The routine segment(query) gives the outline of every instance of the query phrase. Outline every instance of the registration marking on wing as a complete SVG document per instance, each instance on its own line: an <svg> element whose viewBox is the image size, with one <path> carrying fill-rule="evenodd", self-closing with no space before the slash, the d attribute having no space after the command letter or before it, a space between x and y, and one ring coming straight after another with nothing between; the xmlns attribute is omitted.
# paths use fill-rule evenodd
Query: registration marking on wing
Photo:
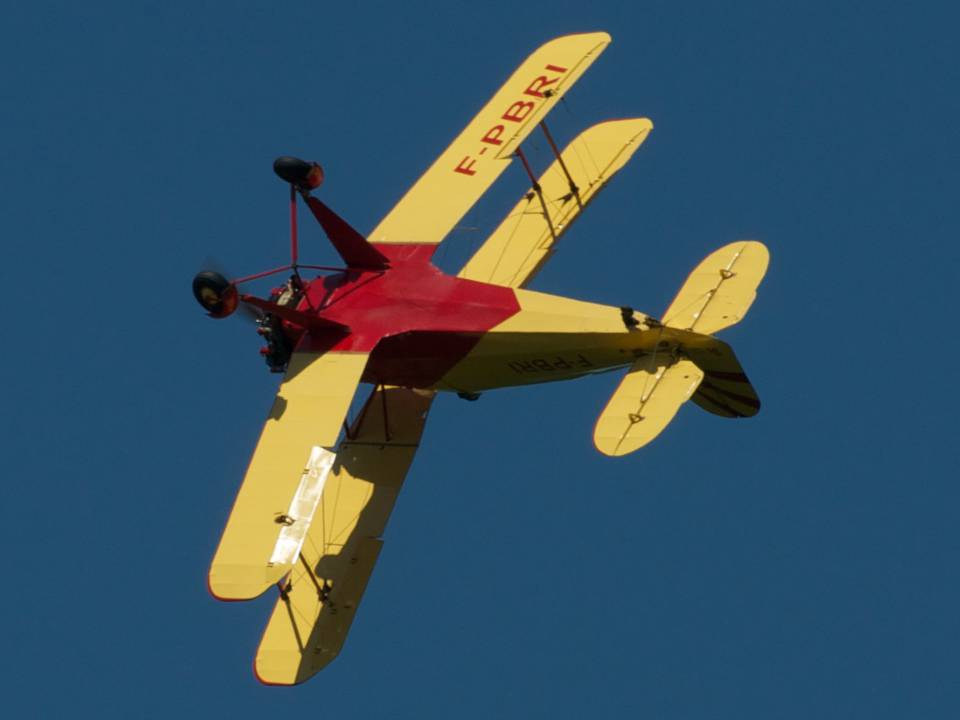
<svg viewBox="0 0 960 720"><path fill-rule="evenodd" d="M300 553L303 543L320 500L328 476L337 454L315 445L312 449L296 492L291 501L289 509L282 521L284 523L269 561L270 566L295 563Z"/></svg>

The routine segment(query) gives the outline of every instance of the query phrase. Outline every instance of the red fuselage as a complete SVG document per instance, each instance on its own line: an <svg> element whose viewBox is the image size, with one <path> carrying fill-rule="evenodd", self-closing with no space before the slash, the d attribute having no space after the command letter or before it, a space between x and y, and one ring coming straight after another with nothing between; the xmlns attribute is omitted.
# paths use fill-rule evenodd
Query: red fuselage
<svg viewBox="0 0 960 720"><path fill-rule="evenodd" d="M410 387L432 387L455 365L467 355L485 333L519 311L519 304L513 289L459 278L443 273L429 261L436 246L418 244L380 245L374 247L391 261L389 269L371 271L351 269L340 273L320 277L308 283L297 310L346 326L350 331L312 331L299 339L298 350L315 351L337 350L372 353L362 381Z"/></svg>

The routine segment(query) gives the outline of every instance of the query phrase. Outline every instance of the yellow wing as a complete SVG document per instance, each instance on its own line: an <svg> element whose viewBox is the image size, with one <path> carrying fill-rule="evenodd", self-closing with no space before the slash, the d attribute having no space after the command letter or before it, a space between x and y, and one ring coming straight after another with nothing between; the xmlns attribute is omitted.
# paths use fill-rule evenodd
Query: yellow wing
<svg viewBox="0 0 960 720"><path fill-rule="evenodd" d="M736 323L743 319L756 296L757 289L766 272L769 262L769 252L762 243L755 241L739 241L723 247L712 253L695 268L666 312L663 319L664 324L675 328L694 331L701 334L711 334Z"/></svg>
<svg viewBox="0 0 960 720"><path fill-rule="evenodd" d="M351 431L338 448L337 458L325 487L317 516L309 528L299 561L292 572L273 611L256 655L255 670L258 678L265 683L287 685L303 682L329 663L340 651L379 553L386 523L420 440L433 395L390 387L375 390Z"/></svg>
<svg viewBox="0 0 960 720"><path fill-rule="evenodd" d="M514 287L524 287L550 256L558 239L609 180L624 166L646 138L653 126L649 119L640 118L604 122L587 129L571 142L538 181L542 195L530 189L474 255L458 275L464 278ZM564 165L571 176L568 180ZM576 191L570 187L571 178Z"/></svg>
<svg viewBox="0 0 960 720"><path fill-rule="evenodd" d="M624 378L598 420L594 432L594 443L599 451L609 456L621 456L639 449L654 439L671 421L680 407L696 390L704 374L692 361L667 354L652 353L636 362Z"/></svg>
<svg viewBox="0 0 960 720"><path fill-rule="evenodd" d="M529 56L488 103L372 232L367 238L373 243L439 243L508 166L517 147L607 46L611 40L609 34L598 32L565 36L546 43Z"/></svg>
<svg viewBox="0 0 960 720"><path fill-rule="evenodd" d="M237 600L254 598L283 577L297 560L297 552L332 463L332 454L327 449L335 444L367 360L366 353L331 353L294 353L270 414L260 437L209 571L208 583L211 594L220 599Z"/></svg>

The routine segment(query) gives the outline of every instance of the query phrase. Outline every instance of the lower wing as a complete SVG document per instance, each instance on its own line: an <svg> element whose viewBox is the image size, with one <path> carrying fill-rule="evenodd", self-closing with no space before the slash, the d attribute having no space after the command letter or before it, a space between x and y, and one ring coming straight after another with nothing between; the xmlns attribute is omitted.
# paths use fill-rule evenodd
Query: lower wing
<svg viewBox="0 0 960 720"><path fill-rule="evenodd" d="M459 273L463 278L513 287L524 287L551 255L559 238L605 185L629 160L646 138L652 128L651 120L643 118L603 122L589 128L572 141L539 179L538 184L527 192Z"/></svg>
<svg viewBox="0 0 960 720"><path fill-rule="evenodd" d="M394 387L375 389L346 438L341 442L315 518L308 531L296 565L284 583L256 655L255 670L258 679L267 684L290 685L301 683L326 666L340 652L382 545L382 535L397 496L416 452L432 400L432 394Z"/></svg>
<svg viewBox="0 0 960 720"><path fill-rule="evenodd" d="M691 360L667 354L652 353L636 361L622 381L596 423L593 442L599 451L609 456L621 456L639 449L654 439L671 421L681 406L695 392L703 377L703 373Z"/></svg>
<svg viewBox="0 0 960 720"><path fill-rule="evenodd" d="M221 600L244 600L258 596L289 572L297 560L297 554L330 471L334 456L329 449L335 445L367 360L367 354L329 352L324 354L295 352L257 445L210 568L208 582L211 594Z"/></svg>

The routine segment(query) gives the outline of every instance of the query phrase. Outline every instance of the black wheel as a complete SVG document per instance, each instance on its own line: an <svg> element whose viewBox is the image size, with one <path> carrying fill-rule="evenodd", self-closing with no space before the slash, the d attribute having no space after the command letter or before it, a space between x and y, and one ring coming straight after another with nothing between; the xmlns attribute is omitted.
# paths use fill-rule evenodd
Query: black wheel
<svg viewBox="0 0 960 720"><path fill-rule="evenodd" d="M228 316L235 311L239 303L239 295L235 286L230 283L224 276L219 273L211 271L202 271L196 275L193 281L193 292L196 299L212 317L221 318Z"/></svg>

